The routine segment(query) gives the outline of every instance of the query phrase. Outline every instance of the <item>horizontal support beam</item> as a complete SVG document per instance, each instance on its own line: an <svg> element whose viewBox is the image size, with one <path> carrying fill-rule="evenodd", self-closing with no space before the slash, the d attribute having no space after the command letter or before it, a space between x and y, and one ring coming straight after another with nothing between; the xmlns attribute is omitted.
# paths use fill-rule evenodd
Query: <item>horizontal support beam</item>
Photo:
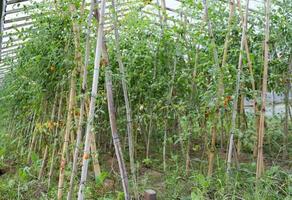
<svg viewBox="0 0 292 200"><path fill-rule="evenodd" d="M0 71L4 71L12 69L10 68L12 67L7 65L4 67L0 68Z"/></svg>
<svg viewBox="0 0 292 200"><path fill-rule="evenodd" d="M19 32L14 32L10 33L3 35L3 38L8 37L14 36L20 34Z"/></svg>
<svg viewBox="0 0 292 200"><path fill-rule="evenodd" d="M7 73L11 72L9 70L7 71L5 71L1 72L0 70L0 76L3 75L4 77Z"/></svg>
<svg viewBox="0 0 292 200"><path fill-rule="evenodd" d="M30 0L11 0L7 2L7 5L15 4L29 1Z"/></svg>
<svg viewBox="0 0 292 200"><path fill-rule="evenodd" d="M7 60L16 58L17 56L16 55L14 56L2 58L2 60Z"/></svg>
<svg viewBox="0 0 292 200"><path fill-rule="evenodd" d="M10 71L11 69L12 68L8 68L6 69L2 69L4 70L0 69L0 73L5 73Z"/></svg>
<svg viewBox="0 0 292 200"><path fill-rule="evenodd" d="M21 33L17 31L3 35L3 38L7 37L16 36L14 35L24 34L29 32L29 30L25 30L21 32Z"/></svg>
<svg viewBox="0 0 292 200"><path fill-rule="evenodd" d="M23 17L15 18L7 20L4 21L5 24L16 22L22 21L26 21L32 18L30 17L32 16L25 16Z"/></svg>
<svg viewBox="0 0 292 200"><path fill-rule="evenodd" d="M9 49L15 47L19 47L24 43L22 42L23 43L18 43L7 46L3 47L2 45L2 50Z"/></svg>
<svg viewBox="0 0 292 200"><path fill-rule="evenodd" d="M3 51L1 51L1 55L6 54L13 53L18 49L16 48L12 49ZM2 48L2 50L3 50L3 49Z"/></svg>
<svg viewBox="0 0 292 200"><path fill-rule="evenodd" d="M11 14L20 13L18 12L23 12L26 10L23 8L19 8L15 9L7 10L5 14L6 14L6 16Z"/></svg>
<svg viewBox="0 0 292 200"><path fill-rule="evenodd" d="M2 43L2 46L9 44L15 43L15 42L23 43L26 41L18 38L14 40L13 41L9 40ZM22 42L20 42L20 41L21 41Z"/></svg>
<svg viewBox="0 0 292 200"><path fill-rule="evenodd" d="M5 65L0 66L0 70L7 69L11 68L9 67L11 66L7 65L3 64Z"/></svg>
<svg viewBox="0 0 292 200"><path fill-rule="evenodd" d="M1 54L1 58L4 59L7 57L14 56L18 53L16 52L11 53Z"/></svg>
<svg viewBox="0 0 292 200"><path fill-rule="evenodd" d="M16 60L17 56L16 54L8 55L10 54L2 56L1 55L1 59L4 61L6 61L13 62L15 58Z"/></svg>
<svg viewBox="0 0 292 200"><path fill-rule="evenodd" d="M29 22L21 24L8 27L4 28L4 32L5 31L12 29L16 29L21 27L30 26L28 25L33 25L33 22Z"/></svg>
<svg viewBox="0 0 292 200"><path fill-rule="evenodd" d="M0 71L10 70L12 68L10 66L6 65L4 69L4 67L0 68Z"/></svg>

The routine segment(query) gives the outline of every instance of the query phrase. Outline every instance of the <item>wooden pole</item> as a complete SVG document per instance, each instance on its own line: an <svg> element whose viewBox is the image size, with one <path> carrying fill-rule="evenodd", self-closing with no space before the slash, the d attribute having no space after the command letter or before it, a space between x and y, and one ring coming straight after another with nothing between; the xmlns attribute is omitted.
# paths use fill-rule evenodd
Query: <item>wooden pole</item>
<svg viewBox="0 0 292 200"><path fill-rule="evenodd" d="M267 86L268 76L268 72L269 52L269 30L270 22L269 18L270 12L270 0L265 0L265 30L264 51L264 62L262 90L262 106L260 112L260 120L258 138L257 166L256 171L256 178L259 179L263 174L264 170L263 149L264 135L265 129L264 124L265 120L266 102Z"/></svg>
<svg viewBox="0 0 292 200"><path fill-rule="evenodd" d="M74 29L74 33L75 37L79 39L76 39L75 46L76 50L76 64L83 69L81 69L81 72L83 72L82 79L81 93L80 108L80 115L78 124L77 128L76 141L73 159L72 170L71 172L69 188L67 196L67 200L71 200L72 198L75 175L77 171L77 165L80 146L81 146L82 130L84 122L85 108L86 93L87 87L87 68L89 63L90 45L90 38L91 30L90 28L92 20L94 4L94 0L91 0L90 11L88 18L87 25L86 43L85 50L85 61L83 66L80 53L81 54L79 49L80 45L80 26L75 22ZM72 8L72 13L77 10L73 6ZM81 5L83 5L81 10L83 10L84 3Z"/></svg>
<svg viewBox="0 0 292 200"><path fill-rule="evenodd" d="M50 166L48 177L48 190L49 190L51 182L51 179L53 172L54 163L55 159L55 155L57 150L58 132L59 132L58 130L60 125L60 121L62 116L62 111L63 93L63 86L60 93L60 94L58 106L57 120L54 132L54 140L52 150L52 152Z"/></svg>
<svg viewBox="0 0 292 200"><path fill-rule="evenodd" d="M133 135L132 114L131 108L130 105L128 88L126 80L126 74L124 64L122 60L122 56L120 50L120 38L118 28L118 22L116 9L115 0L112 0L113 18L114 29L115 41L116 55L119 66L119 70L121 75L124 100L126 109L127 129L128 140L129 148L130 165L132 177L134 184L134 191L136 199L138 196L137 192L136 175L136 170L134 158L134 152Z"/></svg>
<svg viewBox="0 0 292 200"><path fill-rule="evenodd" d="M230 35L232 28L232 22L234 15L234 0L230 0L229 3L230 10L229 10L228 27L227 32L225 37L224 46L222 62L221 66L222 66L223 68L226 63L228 51L228 48Z"/></svg>
<svg viewBox="0 0 292 200"><path fill-rule="evenodd" d="M112 135L114 147L115 147L115 151L119 166L120 174L124 192L125 198L125 200L130 200L129 190L128 185L128 178L125 164L123 158L119 137L117 129L115 111L112 88L112 83L111 76L112 76L111 72L109 68L107 68L106 71L106 89L107 95L108 107L110 122Z"/></svg>
<svg viewBox="0 0 292 200"><path fill-rule="evenodd" d="M48 150L48 145L46 145L44 153L41 167L39 172L38 179L39 180L41 180L43 175L43 171L44 172L47 160Z"/></svg>
<svg viewBox="0 0 292 200"><path fill-rule="evenodd" d="M290 112L289 103L289 99L291 87L292 65L292 57L291 55L288 61L289 68L288 69L288 76L286 77L287 81L286 83L285 100L285 111L284 128L284 133L283 148L284 146L283 155L283 159L287 159L288 155L288 151L287 147L288 145L289 129L289 110ZM291 118L291 115L290 116Z"/></svg>
<svg viewBox="0 0 292 200"><path fill-rule="evenodd" d="M229 174L231 167L231 160L233 152L234 138L234 134L236 126L236 120L238 103L238 99L240 91L240 84L242 69L242 53L244 49L246 33L247 25L248 12L249 0L247 0L246 3L245 15L243 24L242 25L242 33L240 46L239 59L238 65L236 82L235 95L233 101L232 115L231 124L230 136L228 153L227 164L227 171Z"/></svg>
<svg viewBox="0 0 292 200"><path fill-rule="evenodd" d="M1 57L2 51L1 53L3 38L4 25L5 11L6 13L7 0L2 0L1 6L0 27L0 62L2 59L2 55Z"/></svg>
<svg viewBox="0 0 292 200"><path fill-rule="evenodd" d="M208 176L211 176L213 172L213 165L214 161L213 160L215 156L216 143L217 131L217 124L219 121L221 117L220 107L221 107L220 103L222 98L224 95L224 84L223 79L222 68L220 68L218 55L218 51L216 45L213 31L211 21L209 20L208 13L208 7L207 0L202 0L204 7L204 13L205 19L207 23L208 29L208 34L210 38L213 55L214 62L216 67L215 70L217 73L218 77L217 96L217 102L218 110L215 114L215 118L213 122L212 133L212 137L211 141L213 141L212 146L210 149L208 156L208 160L209 164L208 169Z"/></svg>
<svg viewBox="0 0 292 200"><path fill-rule="evenodd" d="M90 145L90 141L92 128L93 124L95 109L96 98L98 89L99 74L102 50L103 38L103 32L105 16L105 10L106 0L102 0L101 3L100 15L98 16L100 17L98 30L98 34L96 47L94 73L92 87L90 104L86 130L85 138L85 142L83 158L81 177L80 182L78 196L78 200L83 200L84 198L84 192L86 183L88 168L89 161Z"/></svg>
<svg viewBox="0 0 292 200"><path fill-rule="evenodd" d="M248 41L247 35L246 34L245 41L245 51L246 53L248 66L250 75L252 88L253 92L252 94L253 98L253 104L255 120L255 128L256 132L255 133L257 138L258 136L259 118L258 111L257 98L257 94L255 82L254 73L253 67L249 50ZM238 9L241 19L242 23L244 23L244 17L242 13L241 5L240 0L237 0L238 4ZM256 157L257 153L257 140L254 145L253 154L254 157Z"/></svg>
<svg viewBox="0 0 292 200"><path fill-rule="evenodd" d="M75 95L76 85L76 80L77 70L75 66L72 72L71 71L70 84L70 91L69 96L68 107L66 123L65 133L64 137L63 146L61 157L59 178L58 187L58 194L57 196L58 200L61 200L63 195L63 189L65 173L66 161L66 155L68 150L69 144L69 138L72 126L72 116L74 108Z"/></svg>

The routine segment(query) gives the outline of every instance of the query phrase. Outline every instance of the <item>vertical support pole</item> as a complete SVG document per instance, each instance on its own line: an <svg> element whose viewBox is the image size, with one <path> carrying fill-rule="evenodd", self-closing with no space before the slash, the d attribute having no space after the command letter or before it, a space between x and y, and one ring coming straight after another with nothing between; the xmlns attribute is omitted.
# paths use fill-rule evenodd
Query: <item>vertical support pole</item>
<svg viewBox="0 0 292 200"><path fill-rule="evenodd" d="M123 154L121 148L121 146L118 133L115 113L115 109L113 97L112 82L112 75L111 70L107 67L105 76L106 84L106 90L107 96L108 108L110 123L113 141L114 146L116 155L118 162L120 173L122 183L125 197L125 200L130 200L131 198L129 194L129 189L128 178L125 163L123 158Z"/></svg>
<svg viewBox="0 0 292 200"><path fill-rule="evenodd" d="M272 114L274 117L275 113L275 102L276 104L275 99L275 93L276 92L272 91Z"/></svg>
<svg viewBox="0 0 292 200"><path fill-rule="evenodd" d="M1 6L1 12L0 27L0 62L2 59L2 46L3 36L4 24L4 20L6 9L7 2L6 1L8 0L3 0Z"/></svg>
<svg viewBox="0 0 292 200"><path fill-rule="evenodd" d="M256 177L257 181L263 174L264 170L263 147L265 130L265 123L266 103L266 99L268 79L269 58L269 50L270 30L270 9L271 5L270 4L270 0L265 0L265 29L264 50L264 67L263 71L262 90L262 103L260 113L260 119L258 137L258 149L257 154L258 152L257 160Z"/></svg>

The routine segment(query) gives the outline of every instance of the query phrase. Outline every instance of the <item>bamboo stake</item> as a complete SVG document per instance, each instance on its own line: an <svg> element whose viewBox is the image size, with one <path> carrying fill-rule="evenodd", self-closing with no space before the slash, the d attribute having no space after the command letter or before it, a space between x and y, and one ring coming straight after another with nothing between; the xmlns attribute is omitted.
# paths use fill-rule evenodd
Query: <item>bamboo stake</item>
<svg viewBox="0 0 292 200"><path fill-rule="evenodd" d="M272 91L272 116L276 115L275 114L275 93L276 92Z"/></svg>
<svg viewBox="0 0 292 200"><path fill-rule="evenodd" d="M70 83L70 89L69 98L67 115L65 132L63 146L61 157L60 167L58 188L58 192L57 196L58 200L61 200L63 195L63 189L65 173L66 159L66 154L68 150L69 142L69 136L71 131L72 125L72 114L74 108L74 104L76 85L76 80L77 70L75 66L74 69L72 71Z"/></svg>
<svg viewBox="0 0 292 200"><path fill-rule="evenodd" d="M95 175L96 180L98 180L101 173L100 164L99 165L98 155L98 151L97 151L95 135L91 132L91 137L90 139L91 143L90 147L91 155L93 162L93 168Z"/></svg>
<svg viewBox="0 0 292 200"><path fill-rule="evenodd" d="M161 35L160 40L163 37L166 24L167 20L166 11L166 4L165 0L161 0L161 5L159 4L159 0L156 1L156 2L159 8L158 10L158 14L160 21L161 31ZM166 111L166 116L164 124L164 130L163 147L163 168L165 172L166 170L166 155L167 137L167 132L168 120L169 110L168 105ZM154 79L156 76L156 65L157 59L155 60L154 71ZM171 100L171 94L169 98L168 96L168 101L167 103L169 104ZM158 52L159 50L159 44L156 51ZM162 9L160 11L160 7ZM170 90L172 90L171 88L170 86ZM162 10L162 13L161 15L161 11ZM172 92L171 93L172 95Z"/></svg>
<svg viewBox="0 0 292 200"><path fill-rule="evenodd" d="M23 131L20 131L20 136L16 139L18 140L17 145L17 152L19 152L19 151L20 146L22 150L23 146L22 144L21 146L21 141L23 137L24 136L30 133L29 132L31 122L29 120L28 126L23 126L25 127L21 130ZM26 124L26 122L23 123ZM8 130L10 130L9 128Z"/></svg>
<svg viewBox="0 0 292 200"><path fill-rule="evenodd" d="M208 14L208 9L207 0L202 0L204 7L204 13L208 28L208 34L211 40L211 45L213 53L213 57L216 69L217 72L219 76L217 92L217 104L220 108L220 102L222 96L224 96L224 84L223 79L222 68L220 68L218 55L218 51L216 45L212 27L212 25L209 19ZM216 111L215 118L213 124L214 124L212 130L212 137L211 141L214 141L213 145L210 150L208 159L209 161L208 172L208 176L211 176L213 172L213 165L214 161L213 160L215 156L215 152L216 148L215 144L216 144L217 127L217 123L221 117L220 109L218 110L220 111Z"/></svg>
<svg viewBox="0 0 292 200"><path fill-rule="evenodd" d="M32 122L31 127L29 131L29 134L33 134L33 136L29 146L30 146L29 149L28 155L27 162L30 162L32 150L35 140L35 136L36 137L34 132L33 129L33 128L35 125L36 111L34 111L33 119Z"/></svg>
<svg viewBox="0 0 292 200"><path fill-rule="evenodd" d="M284 100L285 104L285 108L284 125L283 130L284 134L283 141L283 154L282 156L283 160L287 158L288 154L287 146L288 144L288 136L289 132L288 127L289 129L288 124L289 126L288 121L289 115L288 117L289 101L289 83L287 79L286 88Z"/></svg>
<svg viewBox="0 0 292 200"><path fill-rule="evenodd" d="M46 165L48 150L48 145L46 145L43 158L41 167L39 172L38 179L38 180L42 180L41 179L43 175L43 173Z"/></svg>
<svg viewBox="0 0 292 200"><path fill-rule="evenodd" d="M77 171L77 164L78 160L79 150L81 146L82 128L84 123L85 105L86 94L87 86L87 68L89 64L90 48L90 38L91 30L90 28L92 20L94 4L94 0L91 0L90 11L87 22L86 44L85 49L85 59L84 64L81 71L83 72L82 81L80 109L80 115L79 122L77 128L77 132L76 141L73 160L72 169L71 173L70 180L69 188L67 196L67 200L71 200L73 191L74 181L75 175ZM78 30L75 30L76 37L80 37L79 32L79 27ZM80 45L76 43L76 48Z"/></svg>
<svg viewBox="0 0 292 200"><path fill-rule="evenodd" d="M217 136L216 132L216 128L214 125L211 129L212 136L211 141L211 148L209 153L208 164L209 162L208 167L208 176L211 176L213 173L214 162L216 147L216 136Z"/></svg>
<svg viewBox="0 0 292 200"><path fill-rule="evenodd" d="M126 80L126 74L124 65L120 51L120 39L118 27L118 22L116 9L115 0L112 0L113 18L114 33L115 37L115 41L116 55L119 66L119 70L121 75L121 79L123 92L124 100L126 109L127 127L128 142L129 148L130 165L132 177L134 184L134 190L136 199L138 196L137 191L136 168L135 170L134 151L133 138L132 131L133 133L132 117L132 113L129 100L129 94L127 85Z"/></svg>
<svg viewBox="0 0 292 200"><path fill-rule="evenodd" d="M149 159L150 142L151 135L152 129L153 114L153 109L151 109L150 120L149 124L148 133L146 148L146 159Z"/></svg>
<svg viewBox="0 0 292 200"><path fill-rule="evenodd" d="M191 138L190 136L186 137L188 138L186 146L186 165L185 163L186 167L186 174L188 177L190 173L191 161L190 154ZM191 135L191 131L190 129L190 133Z"/></svg>
<svg viewBox="0 0 292 200"><path fill-rule="evenodd" d="M7 118L7 122L9 122L9 125L5 127L7 132L11 133L13 137L15 133L14 131L15 123L16 119L15 121L16 116L16 112L11 111L15 114L11 115L10 119ZM31 127L33 124L33 120L35 112L33 112L32 117L32 119L30 121L30 127L31 129ZM30 130L29 128L27 135L28 134L30 133Z"/></svg>
<svg viewBox="0 0 292 200"><path fill-rule="evenodd" d="M60 125L60 121L62 113L62 109L63 95L63 89L62 87L60 94L59 100L58 107L57 121L54 133L54 140L52 150L52 152L50 166L48 177L48 190L50 189L51 177L53 173L53 168L54 164L55 156L57 150L56 149L58 138L58 130Z"/></svg>
<svg viewBox="0 0 292 200"><path fill-rule="evenodd" d="M170 84L169 93L167 99L166 118L165 116L164 132L163 149L163 165L164 173L166 170L166 155L167 137L168 120L169 112L169 105L171 104L173 91L175 78L176 72L176 67L177 63L176 58L175 56L174 61L173 67L172 78Z"/></svg>
<svg viewBox="0 0 292 200"><path fill-rule="evenodd" d="M28 163L31 162L31 155L33 151L36 151L37 145L38 144L37 137L37 133L35 129L34 129L33 133L33 137L32 140L28 154ZM43 104L42 108L44 108L44 112L43 110L42 115L43 116L39 117L39 123L42 124L43 124L44 118L45 120L45 115L47 112L47 100L43 98L42 103ZM42 138L42 133L39 138L39 147L41 146Z"/></svg>
<svg viewBox="0 0 292 200"><path fill-rule="evenodd" d="M29 135L31 132L31 130L34 125L35 111L33 111L33 112L29 118L29 123L27 127L27 128L24 133L25 135ZM12 119L10 119L10 121L7 131L9 131L13 130L13 125L14 123L15 125L14 121L14 117L16 116L15 113ZM11 136L14 136L14 134L13 131L11 132L13 135Z"/></svg>
<svg viewBox="0 0 292 200"><path fill-rule="evenodd" d="M248 43L247 36L246 34L245 41L245 50L247 58L249 71L250 73L251 83L253 92L252 97L253 95L253 104L255 119L255 123L256 137L258 137L259 121L258 112L257 99L257 95L255 81L254 75L252 62L250 56L249 48ZM242 23L244 23L244 18L242 12L240 0L237 0L238 4L238 9L241 19ZM254 157L256 157L257 153L257 142L255 142L253 153Z"/></svg>
<svg viewBox="0 0 292 200"><path fill-rule="evenodd" d="M96 140L95 136L93 132L91 132L90 135L90 152L92 159L93 168L95 176L96 181L100 180L99 179L99 175L101 174L101 171L98 159L98 153L96 145ZM85 108L85 112L88 113L89 109L89 103L86 103ZM86 99L86 102L90 101L87 97ZM100 138L99 139L100 141Z"/></svg>
<svg viewBox="0 0 292 200"><path fill-rule="evenodd" d="M216 69L220 72L219 75L219 80L218 93L218 97L222 96L224 92L223 78L220 67L219 63L218 52L216 45L213 31L211 22L210 21L208 15L208 9L207 0L201 0L203 1L204 9L205 18L207 22L208 29L208 33L211 40L211 44L213 51L213 57L216 67Z"/></svg>
<svg viewBox="0 0 292 200"><path fill-rule="evenodd" d="M165 0L161 0L162 15L162 20L165 24L167 20L166 6L166 4Z"/></svg>
<svg viewBox="0 0 292 200"><path fill-rule="evenodd" d="M101 170L98 158L98 153L96 145L96 138L93 132L91 132L90 139L90 149L91 155L93 162L92 162L96 180L97 182L99 179L99 175L101 174ZM105 61L105 63L108 63L109 61L109 57L106 50L105 39L103 34L102 51L102 56ZM96 13L96 15L93 14L93 16L95 16L97 22L99 22L99 17L98 3L100 3L96 0L94 0L94 8L93 13ZM96 35L98 38L98 23L97 26L97 30ZM87 96L86 98L87 100L85 101L90 102L89 98ZM106 7L107 9L107 6Z"/></svg>
<svg viewBox="0 0 292 200"><path fill-rule="evenodd" d="M226 63L227 57L228 47L229 43L229 39L232 27L232 22L234 15L234 0L230 0L229 3L230 10L229 11L228 25L227 32L225 38L223 54L222 63L222 67L224 67Z"/></svg>
<svg viewBox="0 0 292 200"><path fill-rule="evenodd" d="M48 149L49 147L47 143L45 149L44 153L41 167L39 173L38 180L41 180L43 173L44 170L46 165L48 153ZM58 92L56 92L53 105L50 121L50 122L52 126L54 121L55 116L55 112L57 104L58 96Z"/></svg>
<svg viewBox="0 0 292 200"><path fill-rule="evenodd" d="M242 25L242 33L240 46L239 59L238 65L236 82L235 95L233 101L232 115L231 124L230 136L229 145L228 155L227 162L227 173L229 173L231 168L231 160L233 151L234 135L235 130L236 126L236 119L238 103L238 99L240 91L240 85L242 69L242 54L244 49L246 33L248 17L248 14L249 0L247 0L246 3L245 14L244 18L244 22Z"/></svg>
<svg viewBox="0 0 292 200"><path fill-rule="evenodd" d="M225 37L224 44L223 55L222 59L221 68L222 68L226 65L228 52L229 42L232 29L233 25L234 12L235 6L234 0L230 0L229 3L229 9L228 26L227 31ZM221 125L221 134L220 132L221 140L221 151L225 150L224 149L224 141L222 140L225 140L224 133L225 132L224 127L224 118L220 116L222 116L221 112L219 110L218 117L219 121L220 119ZM211 151L213 151L210 156L211 157L210 161L211 166L210 166L208 174L211 175L213 171L213 165L211 162L213 162L212 156L213 158L215 151L216 140L213 140L212 138L211 146ZM216 130L213 131L215 131L214 134L216 134ZM215 143L212 143L214 141Z"/></svg>
<svg viewBox="0 0 292 200"><path fill-rule="evenodd" d="M43 140L44 134L40 134L40 136L37 144L39 145L36 145L36 147L35 151L38 152L38 150L41 154L42 152L42 143L44 139Z"/></svg>
<svg viewBox="0 0 292 200"><path fill-rule="evenodd" d="M121 178L125 197L125 200L130 200L130 198L128 186L128 180L127 173L124 161L120 143L119 136L117 130L114 102L113 98L112 87L111 72L109 68L107 68L106 73L106 88L107 94L108 108L112 134L113 142L115 149L116 156L118 161Z"/></svg>
<svg viewBox="0 0 292 200"><path fill-rule="evenodd" d="M122 153L121 148L120 148L119 149L119 153L115 147L120 170L123 186L124 191L125 195L125 198L128 199L130 198L128 190L128 179L124 162L122 156L121 157ZM105 66L109 65L109 57L105 41L105 38L103 38L102 46L102 50L103 62ZM116 128L116 120L114 119L113 118L110 125ZM99 16L99 13L96 9L96 13L97 21L99 21L97 16ZM115 145L121 146L118 140L118 143L119 144L115 144L116 141L114 141L114 146ZM112 89L111 90L111 98L113 98L112 96ZM112 106L113 104L113 99L112 100ZM108 97L108 103L109 101L110 97L109 99ZM93 135L90 137L93 137L94 139ZM114 130L114 129L115 128L111 129ZM107 76L106 79L107 81ZM108 89L107 92L108 94ZM111 77L110 78L111 80ZM112 88L112 85L111 87ZM111 120L111 117L110 118Z"/></svg>
<svg viewBox="0 0 292 200"><path fill-rule="evenodd" d="M257 161L256 178L259 179L262 175L264 171L263 149L263 142L265 129L264 125L265 119L266 99L267 88L268 74L269 51L269 26L270 22L269 18L270 12L270 0L265 0L265 30L264 51L264 69L263 73L262 92L262 106L260 112L260 119L258 139L258 152Z"/></svg>
<svg viewBox="0 0 292 200"><path fill-rule="evenodd" d="M103 37L104 20L105 8L106 0L102 0L101 3L100 19L99 21L98 34L96 47L94 73L92 86L91 97L89 112L87 123L85 139L85 142L84 151L82 169L80 183L78 195L78 200L83 200L84 198L84 191L87 177L88 165L89 161L90 141L90 137L94 118L95 106L96 99L98 88L99 72L99 68L100 66L102 49Z"/></svg>
<svg viewBox="0 0 292 200"><path fill-rule="evenodd" d="M36 133L35 128L32 133L33 134L29 149L27 161L29 164L31 160L31 155L34 148L34 147L36 140Z"/></svg>
<svg viewBox="0 0 292 200"><path fill-rule="evenodd" d="M82 71L83 73L84 67L82 64L82 57L80 45L80 26L77 21L78 20L73 20L73 34L75 50L74 60L75 59L76 66L78 73L80 70L82 74ZM76 12L76 8L74 4L70 4L69 7L72 17L73 19ZM74 131L71 131L71 140L72 144L75 143ZM83 4L82 3L81 11L81 15L83 15L84 10L83 6L85 5ZM76 99L74 102L74 108L76 103ZM75 151L73 154L73 160L74 158ZM75 120L76 122L78 121L79 123L79 120ZM76 139L77 141L77 138Z"/></svg>
<svg viewBox="0 0 292 200"><path fill-rule="evenodd" d="M115 151L119 166L120 174L124 192L125 198L126 200L130 200L129 189L128 182L128 178L125 163L124 163L122 150L119 137L117 132L117 128L115 114L114 102L113 98L112 89L112 84L111 77L112 77L110 69L106 67L106 78L105 76L106 82L106 88L108 105L109 115L112 133L114 148L115 146ZM104 66L109 66L109 57L105 41L105 39L103 39L102 46L102 53L104 62Z"/></svg>
<svg viewBox="0 0 292 200"><path fill-rule="evenodd" d="M284 147L283 154L283 160L287 158L288 156L288 151L287 147L288 145L289 127L289 110L290 112L289 103L289 97L291 88L291 84L292 68L292 58L291 55L288 61L289 62L288 75L286 78L286 84L285 101L285 113L284 126L284 130L283 147Z"/></svg>
<svg viewBox="0 0 292 200"><path fill-rule="evenodd" d="M190 150L190 146L192 137L191 136L192 130L191 125L193 124L192 117L191 118L190 114L186 113L186 116L187 114L189 118L188 123L188 127L189 135L187 136L186 147L185 149L184 147L184 143L181 139L180 142L182 153L183 156L185 156L185 168L186 174L188 177L190 170L191 165ZM198 109L198 107L194 102L198 99L195 97L194 99L196 88L196 84L195 80L196 74L197 69L196 64L197 55L195 53L195 63L192 72L191 86L190 99L190 106L191 108L195 107L195 109ZM187 28L186 24L188 23L187 20L186 16L183 17L183 12L180 12L180 18L182 22L182 26L184 29L188 29ZM188 58L185 62L185 64L189 66L191 70L191 68L190 64L189 64L192 57L191 53L189 52L187 52ZM185 34L182 34L181 37L184 41L186 43L186 47L191 49L192 47L192 45L187 45L188 43L187 39ZM180 139L181 137L181 135L180 133Z"/></svg>
<svg viewBox="0 0 292 200"><path fill-rule="evenodd" d="M43 104L42 117L41 115L39 124L42 126L44 122L46 117L47 109L48 104L47 99L43 98ZM38 137L38 142L36 137L35 141L36 141L32 147L32 151L33 151L37 152L38 150L41 151L41 146L43 134L40 134L39 139ZM37 133L35 133L36 135L37 137Z"/></svg>

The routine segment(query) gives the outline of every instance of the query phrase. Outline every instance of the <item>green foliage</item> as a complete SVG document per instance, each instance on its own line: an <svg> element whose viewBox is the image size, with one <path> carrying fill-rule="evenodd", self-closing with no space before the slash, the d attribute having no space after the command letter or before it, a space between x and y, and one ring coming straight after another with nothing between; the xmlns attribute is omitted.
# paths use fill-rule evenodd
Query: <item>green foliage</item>
<svg viewBox="0 0 292 200"><path fill-rule="evenodd" d="M104 172L103 172L97 177L96 181L96 185L97 187L101 187L103 185L104 181L108 176L108 173Z"/></svg>
<svg viewBox="0 0 292 200"><path fill-rule="evenodd" d="M139 191L156 186L159 191L159 199L180 199L289 199L291 195L291 176L281 168L273 165L267 168L265 176L255 186L255 164L241 164L240 169L234 170L227 180L225 170L225 164L218 154L214 175L208 179L205 175L207 164L206 154L210 146L211 131L215 124L221 134L216 143L221 142L223 150L227 145L225 141L230 130L230 121L237 69L241 32L239 12L235 12L230 35L227 63L219 71L214 60L213 52L217 48L220 66L227 29L228 7L220 1L209 1L209 18L213 28L216 47L211 44L207 24L202 18L203 8L202 2L186 0L178 10L188 17L180 22L176 17L167 16L168 23L164 24L141 12L141 6L150 2L129 6L130 10L119 22L120 40L122 59L126 69L126 79L128 86L133 118L133 125L137 163L143 163L140 167ZM36 4L33 14L34 27L25 34L19 32L19 37L26 40L23 47L17 51L18 62L6 61L14 68L6 75L0 90L0 125L8 128L0 133L0 169L7 167L11 162L15 169L15 173L0 177L0 192L4 199L55 198L57 187L55 181L49 192L45 189L43 181L39 186L36 177L41 164L42 145L49 144L56 121L50 121L50 113L56 93L67 96L69 91L68 86L72 70L75 66L74 56L75 50L73 38L72 21L77 21L82 28L86 27L87 10L83 16L79 10L73 14L69 11L69 2L80 8L80 1L61 1L54 9L48 3ZM291 3L278 0L272 10L269 71L269 91L284 92L287 81L288 62L291 56ZM263 61L263 28L264 16L250 12L247 34L257 91L261 89ZM110 61L110 66L113 71L114 93L118 126L125 153L127 149L126 124L124 102L113 34L109 31L105 34ZM101 76L98 90L96 116L98 122L94 124L94 130L98 135L98 141L101 154L109 152L111 137L109 133L106 93L104 86L104 68L100 69ZM268 158L277 156L282 152L283 124L280 118L267 118L264 151ZM93 199L124 199L121 187L111 189L105 188L106 178L113 178L110 173L102 173L96 182L87 185L86 194ZM235 133L235 139L241 141L243 154L250 154L253 150L256 139L255 121L254 116L247 116L247 127L243 129L239 123ZM252 99L251 75L248 68L246 55L244 53L241 94ZM148 176L143 170L162 169L161 153L165 133L167 133L167 171L163 174L159 172ZM32 164L27 167L26 156L31 139L34 135L44 143L31 153ZM93 74L94 45L91 45L90 60L87 85L90 86ZM190 176L186 176L185 158L189 147L191 162ZM221 97L217 95L219 76L223 76L224 92ZM79 105L80 87L82 80L78 78L76 86L77 90L76 104ZM149 138L151 145L149 158L144 157L144 151ZM222 106L220 123L213 120L218 108ZM81 51L83 56L85 35L82 30L81 35ZM62 113L60 132L64 129L65 107ZM65 177L70 175L70 167L65 168ZM96 21L94 21L91 29L96 32ZM71 130L75 130L76 121ZM92 44L96 37L91 37ZM129 156L125 154L126 162ZM78 107L74 112L79 113Z"/></svg>

